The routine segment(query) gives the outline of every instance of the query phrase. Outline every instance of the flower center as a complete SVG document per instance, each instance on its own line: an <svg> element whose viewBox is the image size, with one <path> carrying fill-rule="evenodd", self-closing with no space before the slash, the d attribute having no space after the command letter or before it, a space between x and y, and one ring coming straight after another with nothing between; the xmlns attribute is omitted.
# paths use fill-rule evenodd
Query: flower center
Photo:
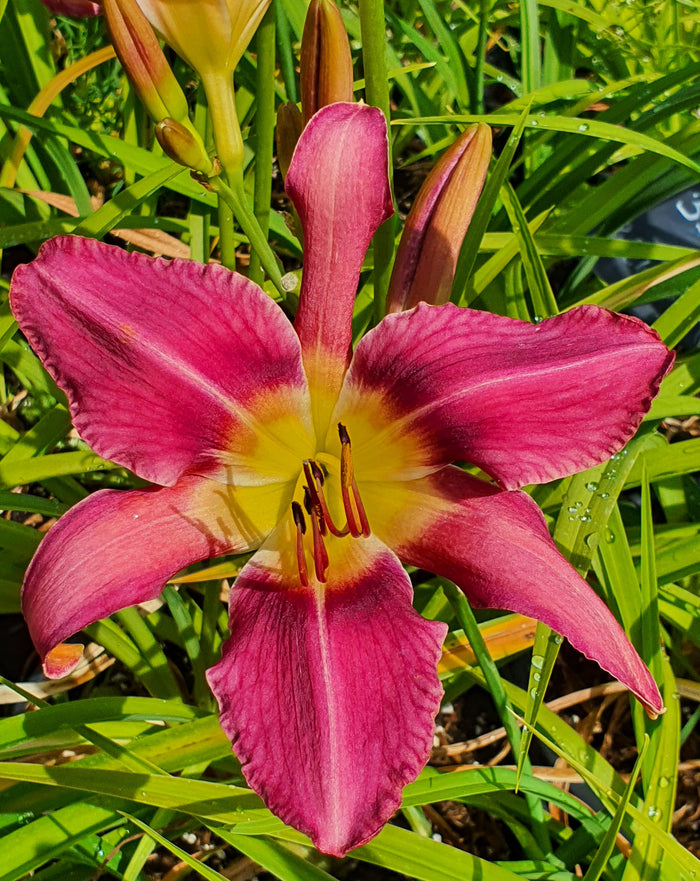
<svg viewBox="0 0 700 881"><path fill-rule="evenodd" d="M324 491L326 474L320 464L313 459L304 460L303 467L305 482L303 489L303 505L294 500L291 506L293 519L296 527L296 552L300 581L305 588L309 583L304 537L307 533L307 521L304 511L309 518L313 550L313 561L315 577L321 583L326 583L329 559L324 539L329 534L338 538L349 536L356 538L369 536L371 531L354 474L350 437L345 426L339 422L338 431L341 446L340 469L340 483L342 502L346 520L345 526L341 528L336 525L329 510Z"/></svg>

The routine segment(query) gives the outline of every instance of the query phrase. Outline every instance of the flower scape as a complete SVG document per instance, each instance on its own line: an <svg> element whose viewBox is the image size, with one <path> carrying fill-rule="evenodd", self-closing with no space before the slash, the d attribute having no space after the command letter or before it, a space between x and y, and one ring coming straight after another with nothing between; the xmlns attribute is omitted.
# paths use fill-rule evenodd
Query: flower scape
<svg viewBox="0 0 700 881"><path fill-rule="evenodd" d="M154 484L146 490L99 490L71 509L46 535L28 570L23 590L23 611L48 677L67 675L80 658L81 646L65 642L87 625L130 605L154 599L172 575L192 563L219 556L255 551L231 587L229 640L207 678L220 706L220 718L249 784L282 820L307 834L321 851L339 856L375 836L400 804L402 788L419 774L427 759L442 692L436 670L447 625L423 619L412 607L412 585L402 563L428 570L457 583L474 606L509 609L542 620L629 688L653 716L664 711L659 689L610 611L554 546L541 511L521 487L582 471L617 453L634 434L674 359L653 330L637 320L588 305L535 324L449 305L419 305L387 316L352 348L352 309L365 252L376 229L391 213L386 124L380 111L362 105L334 104L314 115L297 146L285 184L303 225L306 261L295 322L253 282L220 266L151 258L78 237L55 238L14 275L10 300L21 329L68 398L76 430L94 450Z"/></svg>

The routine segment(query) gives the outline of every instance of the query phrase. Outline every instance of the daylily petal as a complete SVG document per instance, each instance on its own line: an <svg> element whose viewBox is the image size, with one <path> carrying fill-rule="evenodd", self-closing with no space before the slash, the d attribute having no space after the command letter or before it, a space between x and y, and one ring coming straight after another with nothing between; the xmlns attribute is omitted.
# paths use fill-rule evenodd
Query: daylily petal
<svg viewBox="0 0 700 881"><path fill-rule="evenodd" d="M154 482L170 486L191 466L245 483L285 480L298 471L300 459L313 453L308 394L298 340L282 311L251 282L216 265L204 266L191 261L154 259L86 239L66 237L47 242L32 263L18 267L12 281L11 304L19 324L49 372L68 395L75 428L95 451Z"/></svg>
<svg viewBox="0 0 700 881"><path fill-rule="evenodd" d="M358 344L332 422L343 421L351 435L357 478L418 477L453 461L471 461L508 489L547 481L592 467L616 452L633 436L674 359L655 332L637 319L612 313L594 306L584 306L536 324L448 305L433 307L420 304L412 311L388 316ZM394 452L382 457L386 465L381 465L375 451L381 447Z"/></svg>
<svg viewBox="0 0 700 881"><path fill-rule="evenodd" d="M299 214L305 238L305 258L301 293L295 324L302 345L305 366L314 395L315 424L326 424L341 385L343 375L349 361L352 338L351 317L362 263L371 239L379 225L393 213L388 175L388 143L385 119L380 110L364 105L338 103L323 108L310 120L298 143L284 184Z"/></svg>
<svg viewBox="0 0 700 881"><path fill-rule="evenodd" d="M232 589L230 612L231 636L224 647L222 661L208 672L209 683L221 706L221 725L230 738L249 784L284 821L309 835L321 851L340 856L374 836L400 804L402 787L418 775L428 756L441 692L435 669L446 630L445 624L423 620L411 607L411 583L393 553L374 538L333 540L328 547L330 563L327 583L300 587L290 517L244 568Z"/></svg>
<svg viewBox="0 0 700 881"><path fill-rule="evenodd" d="M153 26L170 46L189 64L202 75L212 72L231 74L251 39L265 12L270 0L179 0L138 0L139 4Z"/></svg>
<svg viewBox="0 0 700 881"><path fill-rule="evenodd" d="M166 581L182 568L194 562L230 552L242 552L258 546L287 507L294 485L234 488L199 477L186 476L174 487L127 491L104 490L89 496L64 515L44 538L27 572L22 593L23 612L47 676L57 678L67 674L80 659L80 647L62 646L63 641L95 621L108 616L117 610L158 597Z"/></svg>
<svg viewBox="0 0 700 881"><path fill-rule="evenodd" d="M446 577L461 587L474 606L505 609L539 619L570 641L572 645L628 687L655 715L663 711L663 703L656 684L610 611L563 557L549 535L543 515L531 498L521 491L504 492L451 466L425 478L393 485L391 494L379 485L361 485L362 498L372 514L372 530L396 552L403 561Z"/></svg>

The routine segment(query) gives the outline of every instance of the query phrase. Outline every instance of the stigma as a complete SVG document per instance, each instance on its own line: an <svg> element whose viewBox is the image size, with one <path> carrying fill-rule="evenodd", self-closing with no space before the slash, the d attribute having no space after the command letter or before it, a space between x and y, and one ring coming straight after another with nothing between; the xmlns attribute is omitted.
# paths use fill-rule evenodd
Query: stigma
<svg viewBox="0 0 700 881"><path fill-rule="evenodd" d="M345 524L341 528L331 516L324 491L325 477L324 471L314 459L303 461L304 482L303 489L303 506L297 501L292 502L292 515L296 530L296 554L300 581L303 587L309 586L309 570L306 557L305 540L308 531L306 516L309 520L312 546L313 569L316 580L321 583L326 583L329 564L329 559L324 539L329 535L339 538L349 536L353 538L367 537L372 533L354 474L351 442L346 426L338 422L338 432L341 446L340 467L340 485Z"/></svg>

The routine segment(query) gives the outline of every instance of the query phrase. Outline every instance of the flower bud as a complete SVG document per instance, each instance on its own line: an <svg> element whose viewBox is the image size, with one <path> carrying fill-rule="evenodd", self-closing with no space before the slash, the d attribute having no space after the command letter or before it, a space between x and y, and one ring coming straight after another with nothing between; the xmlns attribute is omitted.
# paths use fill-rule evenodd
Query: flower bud
<svg viewBox="0 0 700 881"><path fill-rule="evenodd" d="M288 170L295 147L303 129L302 116L296 104L288 102L279 105L277 111L276 144L278 165L283 178L286 178Z"/></svg>
<svg viewBox="0 0 700 881"><path fill-rule="evenodd" d="M166 60L155 33L143 13L137 0L103 0L103 8L113 45L133 87L152 118L157 122L165 118L171 118L183 122L188 119L188 108L185 96Z"/></svg>
<svg viewBox="0 0 700 881"><path fill-rule="evenodd" d="M43 5L47 7L51 13L61 15L76 17L91 17L101 14L100 4L89 0L42 0Z"/></svg>
<svg viewBox="0 0 700 881"><path fill-rule="evenodd" d="M338 102L353 102L353 74L351 53L347 34L340 11L332 0L311 0L306 16L301 45L300 65L301 99L304 126L321 107Z"/></svg>
<svg viewBox="0 0 700 881"><path fill-rule="evenodd" d="M157 124L155 132L158 141L166 155L178 163L193 170L208 175L213 171L213 163L197 133L187 128L172 118L166 118Z"/></svg>
<svg viewBox="0 0 700 881"><path fill-rule="evenodd" d="M168 44L193 68L202 76L212 76L231 75L257 28L271 0L190 0L138 0L140 6L150 23Z"/></svg>
<svg viewBox="0 0 700 881"><path fill-rule="evenodd" d="M411 309L421 301L436 305L446 303L449 299L460 250L484 183L491 154L491 130L486 124L477 124L469 128L448 148L425 180L408 216L398 250L387 296L387 311L394 312Z"/></svg>

